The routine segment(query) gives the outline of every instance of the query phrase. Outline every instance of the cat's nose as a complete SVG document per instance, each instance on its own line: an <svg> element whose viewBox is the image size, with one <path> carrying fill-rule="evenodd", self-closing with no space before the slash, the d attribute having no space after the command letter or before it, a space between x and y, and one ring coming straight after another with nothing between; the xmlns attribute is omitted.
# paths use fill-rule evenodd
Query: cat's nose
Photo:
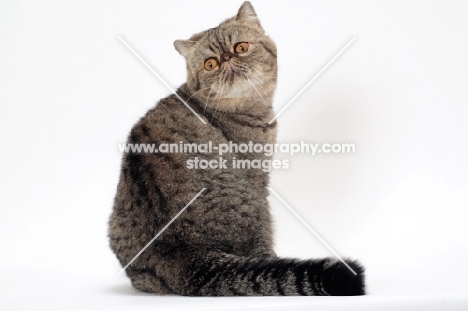
<svg viewBox="0 0 468 311"><path fill-rule="evenodd" d="M229 61L233 56L234 58L234 54L229 52L225 52L221 57L221 60L224 61Z"/></svg>

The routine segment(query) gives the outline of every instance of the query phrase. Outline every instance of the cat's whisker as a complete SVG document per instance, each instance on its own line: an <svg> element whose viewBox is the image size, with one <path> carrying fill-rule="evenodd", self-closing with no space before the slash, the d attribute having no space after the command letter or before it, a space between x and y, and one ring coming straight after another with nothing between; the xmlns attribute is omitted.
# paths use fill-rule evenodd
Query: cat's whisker
<svg viewBox="0 0 468 311"><path fill-rule="evenodd" d="M254 80L261 89L264 95L268 95L268 88L266 91L265 87L269 87L273 89L276 88L276 84L269 78L265 75L251 66L244 64L240 64L239 67L241 68L241 72L242 72L247 75ZM255 70L258 74L259 75L254 74L251 69Z"/></svg>
<svg viewBox="0 0 468 311"><path fill-rule="evenodd" d="M253 74L250 74L250 77L257 82L257 84L260 88L265 96L266 94L267 96L267 92L264 88L269 86L268 83L264 83L262 82L267 82L262 80L261 79Z"/></svg>
<svg viewBox="0 0 468 311"><path fill-rule="evenodd" d="M228 95L230 99L232 98L231 89L232 91L233 85L232 83L231 85L225 84L228 85ZM222 111L222 115L224 116L227 112L226 111Z"/></svg>
<svg viewBox="0 0 468 311"><path fill-rule="evenodd" d="M264 100L264 99L257 89L254 85L250 80L248 76L247 75L246 73L245 76L245 77L247 80L255 90L258 94L262 100L263 102Z"/></svg>
<svg viewBox="0 0 468 311"><path fill-rule="evenodd" d="M222 88L220 88L224 85L222 85L222 81L220 81L214 84L214 85L218 84L218 87L216 91L215 92L214 98L211 100L211 104L212 103L217 100L216 99L220 97L222 92ZM208 98L206 103L205 106L205 112L206 110L207 104L209 100L209 98Z"/></svg>
<svg viewBox="0 0 468 311"><path fill-rule="evenodd" d="M264 82L260 84L263 84L266 86L269 86L273 88L277 87L276 86L276 83L275 83L265 75L259 71L252 67L250 67L250 68L255 70L258 74L258 76L252 73L251 76L251 77L255 78L260 82Z"/></svg>
<svg viewBox="0 0 468 311"><path fill-rule="evenodd" d="M225 82L222 86L222 88L221 88L218 96L217 97L218 104L217 107L218 107L223 94L225 92L225 88L227 85Z"/></svg>
<svg viewBox="0 0 468 311"><path fill-rule="evenodd" d="M254 70L262 76L267 80L273 84L275 84L275 81L271 80L269 76L266 75L252 66L249 67ZM276 75L273 77L276 78Z"/></svg>
<svg viewBox="0 0 468 311"><path fill-rule="evenodd" d="M220 83L219 81L220 87L218 89L217 93L213 101L218 100L221 98L222 94L224 91L225 84L224 80L224 76L222 73L222 76L220 78Z"/></svg>
<svg viewBox="0 0 468 311"><path fill-rule="evenodd" d="M256 85L257 90L264 95L266 95L267 94L264 89L262 85L260 84L262 83L259 83L258 79L257 79L253 76L251 75L249 76L252 82L256 84L253 85Z"/></svg>
<svg viewBox="0 0 468 311"><path fill-rule="evenodd" d="M206 88L205 88L196 92L190 96L187 100L187 102L195 95L203 91L211 88L211 86Z"/></svg>
<svg viewBox="0 0 468 311"><path fill-rule="evenodd" d="M221 89L221 85L220 88L217 90L220 90L217 97L215 99L217 98L218 102L215 108L215 112L214 110L211 120L212 122L214 117L214 116L216 113L218 109L221 99L222 94L224 91L224 87L227 85L224 83Z"/></svg>
<svg viewBox="0 0 468 311"><path fill-rule="evenodd" d="M204 112L206 112L206 108L210 97L211 96L211 92L212 92L215 85L217 85L217 83L214 84L210 87L211 89L205 102L204 108Z"/></svg>

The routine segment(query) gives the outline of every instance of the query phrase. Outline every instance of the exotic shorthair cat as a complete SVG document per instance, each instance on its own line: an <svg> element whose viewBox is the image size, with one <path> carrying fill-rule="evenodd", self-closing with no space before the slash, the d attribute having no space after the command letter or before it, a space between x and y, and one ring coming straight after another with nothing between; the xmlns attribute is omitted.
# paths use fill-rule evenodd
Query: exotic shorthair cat
<svg viewBox="0 0 468 311"><path fill-rule="evenodd" d="M305 260L278 258L273 249L272 224L267 197L268 173L261 169L235 169L231 167L212 169L197 169L186 166L189 159L218 160L219 154L192 150L186 153L126 153L123 158L121 172L109 226L110 245L122 266L126 266L202 189L206 188L166 230L138 256L125 271L135 288L145 292L197 296L270 295L364 295L364 269L357 261L346 261L358 275L354 275L340 260L329 258ZM277 63L277 52L275 44L265 33L250 2L244 2L235 17L226 20L217 27L195 34L188 40L178 40L174 42L175 49L187 60L188 80L176 93L161 100L132 129L127 142L133 144L191 143L196 144L211 142L217 144L238 143L275 143L277 123L267 124L273 117L272 100L276 85ZM232 150L223 157L250 160L265 160L271 158L261 153L243 153Z"/></svg>

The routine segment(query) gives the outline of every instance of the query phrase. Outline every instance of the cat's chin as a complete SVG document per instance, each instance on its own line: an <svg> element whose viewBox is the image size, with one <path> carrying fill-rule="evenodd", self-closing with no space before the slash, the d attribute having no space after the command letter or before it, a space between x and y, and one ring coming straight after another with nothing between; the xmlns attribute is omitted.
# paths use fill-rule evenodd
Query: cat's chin
<svg viewBox="0 0 468 311"><path fill-rule="evenodd" d="M232 81L228 82L229 88L223 92L221 97L226 99L231 98L237 99L242 98L242 99L251 98L261 97L258 90L263 91L264 87L260 86L254 81L250 81L241 76L236 74ZM263 97L269 95L262 92L262 93Z"/></svg>
<svg viewBox="0 0 468 311"><path fill-rule="evenodd" d="M246 98L246 95L249 95L250 91L248 87L248 82L247 82L243 79L240 77L235 77L230 85L230 88L225 93L223 97L227 99L230 98Z"/></svg>
<svg viewBox="0 0 468 311"><path fill-rule="evenodd" d="M227 113L237 113L241 112L252 111L252 108L257 107L266 107L258 96L256 97L245 96L241 97L226 97L221 98L208 107L211 109Z"/></svg>

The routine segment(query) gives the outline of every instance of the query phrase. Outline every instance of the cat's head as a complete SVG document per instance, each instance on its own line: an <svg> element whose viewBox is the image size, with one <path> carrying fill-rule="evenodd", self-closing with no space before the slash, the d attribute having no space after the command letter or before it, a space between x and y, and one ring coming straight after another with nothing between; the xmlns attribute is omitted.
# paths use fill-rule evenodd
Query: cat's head
<svg viewBox="0 0 468 311"><path fill-rule="evenodd" d="M173 43L177 51L186 58L188 74L187 85L193 95L208 106L229 110L237 102L246 102L241 99L252 98L269 104L276 85L277 63L276 45L265 33L251 3L247 1L242 4L237 15L221 23L218 27L210 29L194 35L188 40L177 40Z"/></svg>

